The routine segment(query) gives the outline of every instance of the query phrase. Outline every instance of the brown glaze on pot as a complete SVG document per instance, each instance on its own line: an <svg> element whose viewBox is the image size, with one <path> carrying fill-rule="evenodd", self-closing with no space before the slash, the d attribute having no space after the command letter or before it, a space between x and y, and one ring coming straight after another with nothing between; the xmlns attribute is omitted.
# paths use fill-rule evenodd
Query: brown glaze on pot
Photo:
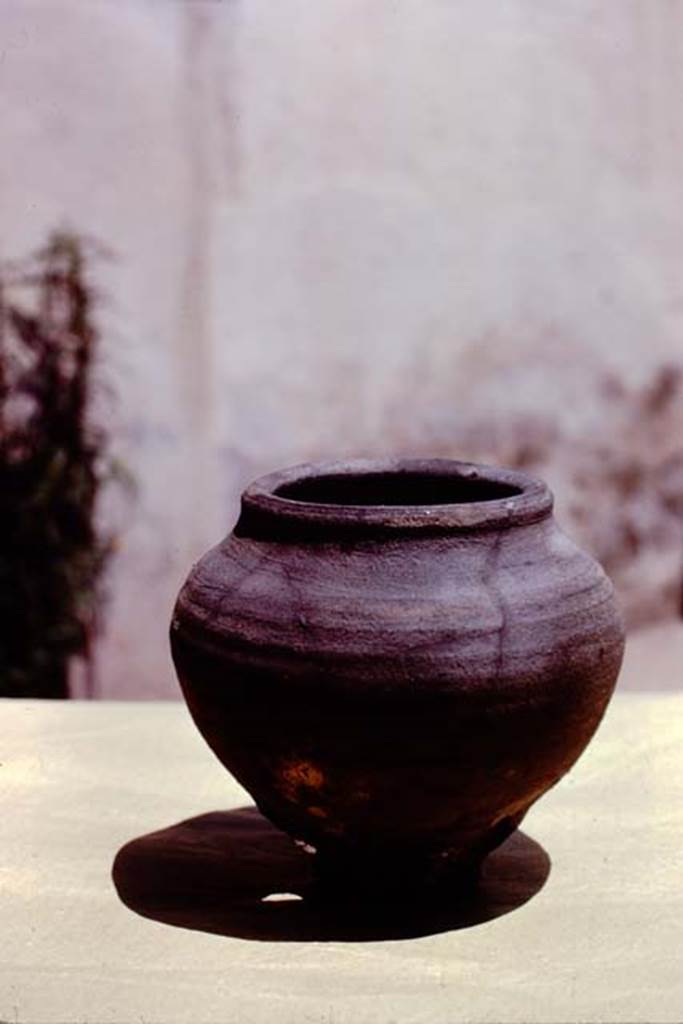
<svg viewBox="0 0 683 1024"><path fill-rule="evenodd" d="M552 516L552 496L545 485L520 473L449 460L406 460L301 466L260 479L245 491L236 530L194 566L179 596L171 625L172 651L183 692L197 726L217 756L253 796L262 812L281 828L315 847L330 862L386 865L443 858L462 866L474 864L518 826L529 806L568 771L593 735L613 690L623 653L623 633L611 585L601 568L559 531Z"/></svg>

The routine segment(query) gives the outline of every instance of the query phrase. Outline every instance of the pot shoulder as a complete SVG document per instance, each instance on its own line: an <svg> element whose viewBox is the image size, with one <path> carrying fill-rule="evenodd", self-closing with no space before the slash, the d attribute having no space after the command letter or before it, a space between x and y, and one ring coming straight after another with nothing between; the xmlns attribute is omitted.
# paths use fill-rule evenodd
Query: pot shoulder
<svg viewBox="0 0 683 1024"><path fill-rule="evenodd" d="M611 584L600 566L562 533L551 518L526 527L454 536L338 544L273 543L232 535L196 564L179 596L173 619L172 634L223 659L302 676L331 668L352 680L359 675L367 682L429 677L434 688L480 684L495 677L497 682L557 673L559 665L590 673L598 666L605 677L616 677L623 649L623 631Z"/></svg>

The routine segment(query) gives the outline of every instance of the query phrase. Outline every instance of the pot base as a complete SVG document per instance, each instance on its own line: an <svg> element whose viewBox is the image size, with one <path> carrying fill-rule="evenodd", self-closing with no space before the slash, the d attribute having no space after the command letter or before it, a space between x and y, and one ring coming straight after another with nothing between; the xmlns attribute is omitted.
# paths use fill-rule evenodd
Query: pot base
<svg viewBox="0 0 683 1024"><path fill-rule="evenodd" d="M396 893L421 893L434 888L446 888L454 892L464 892L476 889L482 865L488 855L505 841L518 827L524 816L525 811L499 821L473 845L426 851L403 850L389 846L380 850L345 850L330 848L315 851L313 859L313 870L316 883L326 896L335 895L340 899L382 899Z"/></svg>

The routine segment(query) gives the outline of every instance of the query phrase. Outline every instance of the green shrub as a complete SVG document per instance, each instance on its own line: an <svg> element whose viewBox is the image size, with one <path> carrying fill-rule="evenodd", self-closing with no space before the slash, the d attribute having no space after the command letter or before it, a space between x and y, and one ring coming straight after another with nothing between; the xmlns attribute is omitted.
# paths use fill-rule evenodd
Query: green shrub
<svg viewBox="0 0 683 1024"><path fill-rule="evenodd" d="M90 414L94 364L99 338L93 319L94 293L88 279L86 259L94 248L76 235L53 233L46 246L28 261L0 269L0 696L63 698L68 696L68 670L71 657L80 656L92 667L92 641L98 626L102 599L101 578L112 549L112 538L98 536L95 519L98 491L111 471L106 434L92 425Z"/></svg>

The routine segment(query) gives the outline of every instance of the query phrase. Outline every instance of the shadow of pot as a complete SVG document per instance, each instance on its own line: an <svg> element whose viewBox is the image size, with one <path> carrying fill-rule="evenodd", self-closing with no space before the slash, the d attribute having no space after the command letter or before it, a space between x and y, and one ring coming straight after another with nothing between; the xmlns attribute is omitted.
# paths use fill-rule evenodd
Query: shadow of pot
<svg viewBox="0 0 683 1024"><path fill-rule="evenodd" d="M485 860L476 876L444 878L425 886L374 892L364 885L355 893L346 886L342 898L337 887L328 888L316 878L313 858L253 808L207 813L129 841L117 854L111 875L122 903L142 916L177 927L254 940L281 941L367 941L407 939L476 926L517 909L533 897L547 882L551 862L543 847L520 831L515 832Z"/></svg>

